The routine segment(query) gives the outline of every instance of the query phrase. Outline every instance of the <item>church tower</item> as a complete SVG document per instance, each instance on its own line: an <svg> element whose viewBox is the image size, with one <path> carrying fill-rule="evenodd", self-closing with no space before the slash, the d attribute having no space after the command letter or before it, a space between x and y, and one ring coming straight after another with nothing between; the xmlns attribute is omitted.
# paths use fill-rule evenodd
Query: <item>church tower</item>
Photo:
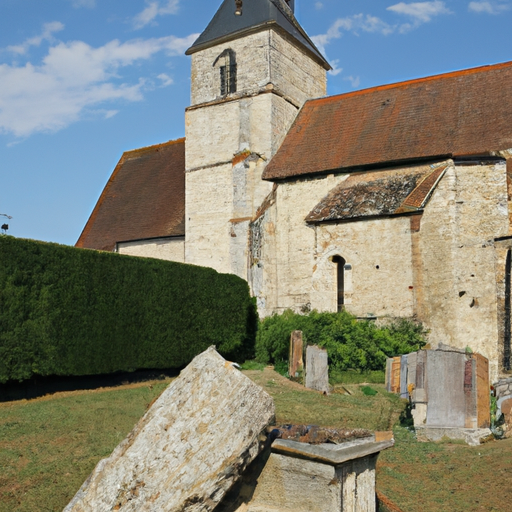
<svg viewBox="0 0 512 512"><path fill-rule="evenodd" d="M235 274L247 279L248 228L258 209L272 190L272 184L261 179L262 172L277 150L301 107L307 99L326 95L326 71L331 68L294 17L292 0L224 0L211 22L187 52L192 57L191 84L191 106L186 109L186 229L185 262L210 267L222 272Z"/></svg>

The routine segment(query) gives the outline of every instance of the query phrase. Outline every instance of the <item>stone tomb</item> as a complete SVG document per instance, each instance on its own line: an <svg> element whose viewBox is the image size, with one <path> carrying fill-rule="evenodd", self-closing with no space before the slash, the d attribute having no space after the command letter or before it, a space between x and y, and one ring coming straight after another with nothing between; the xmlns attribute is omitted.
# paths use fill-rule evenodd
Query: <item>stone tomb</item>
<svg viewBox="0 0 512 512"><path fill-rule="evenodd" d="M375 466L379 452L392 446L394 442L391 432L361 437L364 433L354 431L341 433L341 437L346 434L353 439L334 443L310 444L289 439L278 439L259 456L243 477L243 481L233 493L228 494L227 498L215 512L376 512L375 479Z"/></svg>
<svg viewBox="0 0 512 512"><path fill-rule="evenodd" d="M366 431L336 431L326 428L306 426L307 436L299 441L275 438L276 427L267 428L274 418L273 398L221 357L212 346L192 361L161 395L127 437L110 456L99 463L63 512L185 512L272 512L375 512L375 466L378 453L394 444L391 433L376 436Z"/></svg>
<svg viewBox="0 0 512 512"><path fill-rule="evenodd" d="M213 510L250 462L256 457L260 450L258 437L272 421L275 413L273 400L266 392L226 361L212 347L195 358L167 388L126 438L108 458L101 460L71 502L65 507L65 512L94 512L113 511L130 512L186 510L190 512Z"/></svg>

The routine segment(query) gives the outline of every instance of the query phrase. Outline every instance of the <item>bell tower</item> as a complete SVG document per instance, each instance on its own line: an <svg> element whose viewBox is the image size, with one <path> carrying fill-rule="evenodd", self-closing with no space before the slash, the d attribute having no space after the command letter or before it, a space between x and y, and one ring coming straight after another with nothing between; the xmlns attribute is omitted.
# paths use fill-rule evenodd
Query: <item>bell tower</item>
<svg viewBox="0 0 512 512"><path fill-rule="evenodd" d="M331 68L294 17L294 0L224 0L211 22L186 53L192 57L191 72L191 106L186 109L186 227L185 262L210 267L222 272L235 274L247 279L247 253L249 224L272 188L272 184L261 180L263 169L276 152L299 110L307 99L326 95L326 71Z"/></svg>

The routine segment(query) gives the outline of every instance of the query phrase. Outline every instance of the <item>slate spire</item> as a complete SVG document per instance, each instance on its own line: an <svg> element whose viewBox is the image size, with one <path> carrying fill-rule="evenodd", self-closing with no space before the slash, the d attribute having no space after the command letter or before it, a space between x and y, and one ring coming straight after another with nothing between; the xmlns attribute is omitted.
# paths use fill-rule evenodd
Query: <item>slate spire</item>
<svg viewBox="0 0 512 512"><path fill-rule="evenodd" d="M218 44L242 37L247 34L256 32L272 27L282 33L285 37L292 38L294 42L304 49L327 70L332 68L300 25L293 14L294 0L242 0L242 15L235 15L235 0L224 0L217 12L207 27L186 53L188 55Z"/></svg>

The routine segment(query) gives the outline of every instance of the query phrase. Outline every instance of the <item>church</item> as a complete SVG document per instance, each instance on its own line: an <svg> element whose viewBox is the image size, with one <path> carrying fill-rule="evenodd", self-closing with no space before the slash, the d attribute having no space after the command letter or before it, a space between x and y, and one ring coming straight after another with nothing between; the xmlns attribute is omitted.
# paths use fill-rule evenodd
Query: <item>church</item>
<svg viewBox="0 0 512 512"><path fill-rule="evenodd" d="M326 77L330 66L295 18L293 0L224 0L210 23L186 53L191 56L191 105L185 110L185 138L125 152L113 172L75 246L195 264L238 275L248 281L262 317L286 310L348 311L361 318L386 319L407 318L419 320L429 329L432 346L441 343L481 353L489 359L491 382L511 374L512 181L512 62L476 68L326 97Z"/></svg>

